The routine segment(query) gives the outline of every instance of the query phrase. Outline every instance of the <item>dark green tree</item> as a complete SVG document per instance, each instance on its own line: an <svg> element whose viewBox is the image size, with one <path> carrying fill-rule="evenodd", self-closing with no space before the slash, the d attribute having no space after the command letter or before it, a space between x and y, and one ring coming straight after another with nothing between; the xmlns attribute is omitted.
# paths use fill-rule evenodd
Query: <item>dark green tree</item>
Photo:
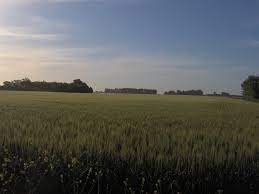
<svg viewBox="0 0 259 194"><path fill-rule="evenodd" d="M249 99L259 99L259 76L254 76L252 75L250 76L243 82L241 86L242 86L243 94L244 98Z"/></svg>
<svg viewBox="0 0 259 194"><path fill-rule="evenodd" d="M223 92L222 91L221 96L225 96L226 97L230 96L230 94L226 92Z"/></svg>
<svg viewBox="0 0 259 194"><path fill-rule="evenodd" d="M170 91L168 91L164 92L164 95L176 95L176 92L172 90Z"/></svg>
<svg viewBox="0 0 259 194"><path fill-rule="evenodd" d="M6 81L2 84L4 85L0 87L0 89L4 90L8 90L27 91L39 91L58 92L64 92L83 93L93 93L93 89L79 79L74 80L72 83L49 82L43 81L36 81L32 82L30 79L26 78L20 80Z"/></svg>

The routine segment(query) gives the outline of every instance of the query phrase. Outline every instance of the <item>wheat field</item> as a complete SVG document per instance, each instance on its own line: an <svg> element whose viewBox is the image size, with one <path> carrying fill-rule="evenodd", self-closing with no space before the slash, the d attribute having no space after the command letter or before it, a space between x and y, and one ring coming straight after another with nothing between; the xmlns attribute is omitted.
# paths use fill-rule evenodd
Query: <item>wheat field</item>
<svg viewBox="0 0 259 194"><path fill-rule="evenodd" d="M258 191L259 154L259 104L231 98L198 96L131 95L115 94L80 94L33 92L16 92L0 91L0 98L0 189L1 193L178 193L229 193L233 191L242 193Z"/></svg>

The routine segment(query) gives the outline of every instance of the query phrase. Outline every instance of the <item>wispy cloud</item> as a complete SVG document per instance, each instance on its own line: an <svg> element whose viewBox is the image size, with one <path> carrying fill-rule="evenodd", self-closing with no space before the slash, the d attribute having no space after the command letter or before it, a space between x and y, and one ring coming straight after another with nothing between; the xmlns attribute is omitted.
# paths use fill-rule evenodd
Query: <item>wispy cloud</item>
<svg viewBox="0 0 259 194"><path fill-rule="evenodd" d="M31 31L31 29L26 27L12 27L0 26L0 37L4 37L20 39L26 39L26 40L30 39L35 40L59 40L64 38L64 35L60 34L50 33L39 33Z"/></svg>
<svg viewBox="0 0 259 194"><path fill-rule="evenodd" d="M143 0L43 0L9 0L7 1L0 1L0 6L15 6L37 4L65 4L65 3L69 4L73 4L80 3L92 5L100 5L108 3L114 3L119 4L123 3L130 4L136 4L143 2Z"/></svg>
<svg viewBox="0 0 259 194"><path fill-rule="evenodd" d="M49 3L101 3L105 2L105 0L48 0Z"/></svg>
<svg viewBox="0 0 259 194"><path fill-rule="evenodd" d="M1 6L18 5L30 4L39 3L102 3L106 1L104 0L43 0L45 1L39 0L9 0L7 1L1 1L0 4Z"/></svg>
<svg viewBox="0 0 259 194"><path fill-rule="evenodd" d="M89 58L94 58L93 55L101 55L104 53L110 52L109 49L101 47L85 48L86 47L64 48L42 47L24 46L12 45L8 44L10 45L0 45L0 62L3 62L3 60L12 61L19 60L17 61L23 63L24 61L31 62L35 62L35 65L43 65L41 66L52 64L56 62L57 62L61 65L65 65L69 63L70 62L74 64L78 64L78 62L86 61Z"/></svg>
<svg viewBox="0 0 259 194"><path fill-rule="evenodd" d="M25 77L29 77L33 79L68 81L74 77L84 74L88 75L93 71L93 67L95 67L95 60L90 56L99 53L107 52L105 48L62 48L40 47L30 47L15 45L9 45L0 45L0 65L1 81L15 79Z"/></svg>
<svg viewBox="0 0 259 194"><path fill-rule="evenodd" d="M191 89L189 80L192 80L192 87L197 88L206 89L206 84L203 79L208 79L215 83L212 87L218 88L223 87L225 83L219 83L217 74L215 74L216 68L212 69L207 67L209 66L203 58L196 58L189 56L153 56L130 53L117 49L113 49L111 46L62 48L56 47L43 47L19 45L0 44L0 65L1 81L29 77L34 80L65 81L70 81L76 78L80 78L88 83L96 89L102 89L106 87L149 87L151 86L160 90L169 89ZM225 77L232 76L239 72L247 72L248 70L244 69L245 65L231 65L234 67L230 69L228 64L221 75ZM223 68L221 64L221 73Z"/></svg>
<svg viewBox="0 0 259 194"><path fill-rule="evenodd" d="M259 47L259 41L257 40L253 40L255 41L250 41L248 44L248 46L253 47Z"/></svg>

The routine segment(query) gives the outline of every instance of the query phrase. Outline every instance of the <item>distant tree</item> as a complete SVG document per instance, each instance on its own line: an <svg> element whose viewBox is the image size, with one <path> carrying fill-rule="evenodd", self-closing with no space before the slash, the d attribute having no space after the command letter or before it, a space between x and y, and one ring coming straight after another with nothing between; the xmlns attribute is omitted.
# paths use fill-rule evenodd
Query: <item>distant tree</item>
<svg viewBox="0 0 259 194"><path fill-rule="evenodd" d="M1 87L6 88L11 88L12 87L12 83L8 81L4 81L6 82L3 82L3 86Z"/></svg>
<svg viewBox="0 0 259 194"><path fill-rule="evenodd" d="M221 95L222 96L226 96L226 97L230 96L230 94L226 92L222 92Z"/></svg>
<svg viewBox="0 0 259 194"><path fill-rule="evenodd" d="M176 92L172 90L170 91L168 91L164 92L164 95L176 95Z"/></svg>
<svg viewBox="0 0 259 194"><path fill-rule="evenodd" d="M29 78L25 78L20 80L6 81L4 82L2 87L0 87L0 89L10 90L31 91L40 91L59 92L65 92L84 93L93 93L93 89L79 79L74 80L72 83L68 83L50 82L40 81L32 82Z"/></svg>
<svg viewBox="0 0 259 194"><path fill-rule="evenodd" d="M184 91L178 90L176 92L174 91L170 91L163 93L166 95L196 95L201 96L203 95L203 91L201 90L185 90L187 91L182 90Z"/></svg>
<svg viewBox="0 0 259 194"><path fill-rule="evenodd" d="M73 80L74 85L75 84L79 84L79 85L84 83L79 79L77 79Z"/></svg>
<svg viewBox="0 0 259 194"><path fill-rule="evenodd" d="M32 83L30 79L29 78L25 78L21 80L20 83L22 88L24 88L24 90L30 90L32 87Z"/></svg>
<svg viewBox="0 0 259 194"><path fill-rule="evenodd" d="M106 88L105 91L105 93L121 93L136 94L157 94L157 90L151 89L144 89L128 88L118 88L112 89Z"/></svg>
<svg viewBox="0 0 259 194"><path fill-rule="evenodd" d="M250 76L243 82L241 86L242 86L243 94L244 98L249 99L259 99L259 76L251 76L253 75Z"/></svg>

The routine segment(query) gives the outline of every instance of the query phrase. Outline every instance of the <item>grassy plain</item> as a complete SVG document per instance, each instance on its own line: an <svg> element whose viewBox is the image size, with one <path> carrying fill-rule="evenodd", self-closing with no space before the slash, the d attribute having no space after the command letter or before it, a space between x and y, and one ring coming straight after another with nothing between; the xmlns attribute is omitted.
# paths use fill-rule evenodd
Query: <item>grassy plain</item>
<svg viewBox="0 0 259 194"><path fill-rule="evenodd" d="M134 193L174 193L178 192L189 193L229 193L233 191L237 192L256 192L257 178L259 167L259 103L220 97L140 95L88 94L52 93L40 92L16 92L0 91L0 163L0 192L39 193Z"/></svg>

